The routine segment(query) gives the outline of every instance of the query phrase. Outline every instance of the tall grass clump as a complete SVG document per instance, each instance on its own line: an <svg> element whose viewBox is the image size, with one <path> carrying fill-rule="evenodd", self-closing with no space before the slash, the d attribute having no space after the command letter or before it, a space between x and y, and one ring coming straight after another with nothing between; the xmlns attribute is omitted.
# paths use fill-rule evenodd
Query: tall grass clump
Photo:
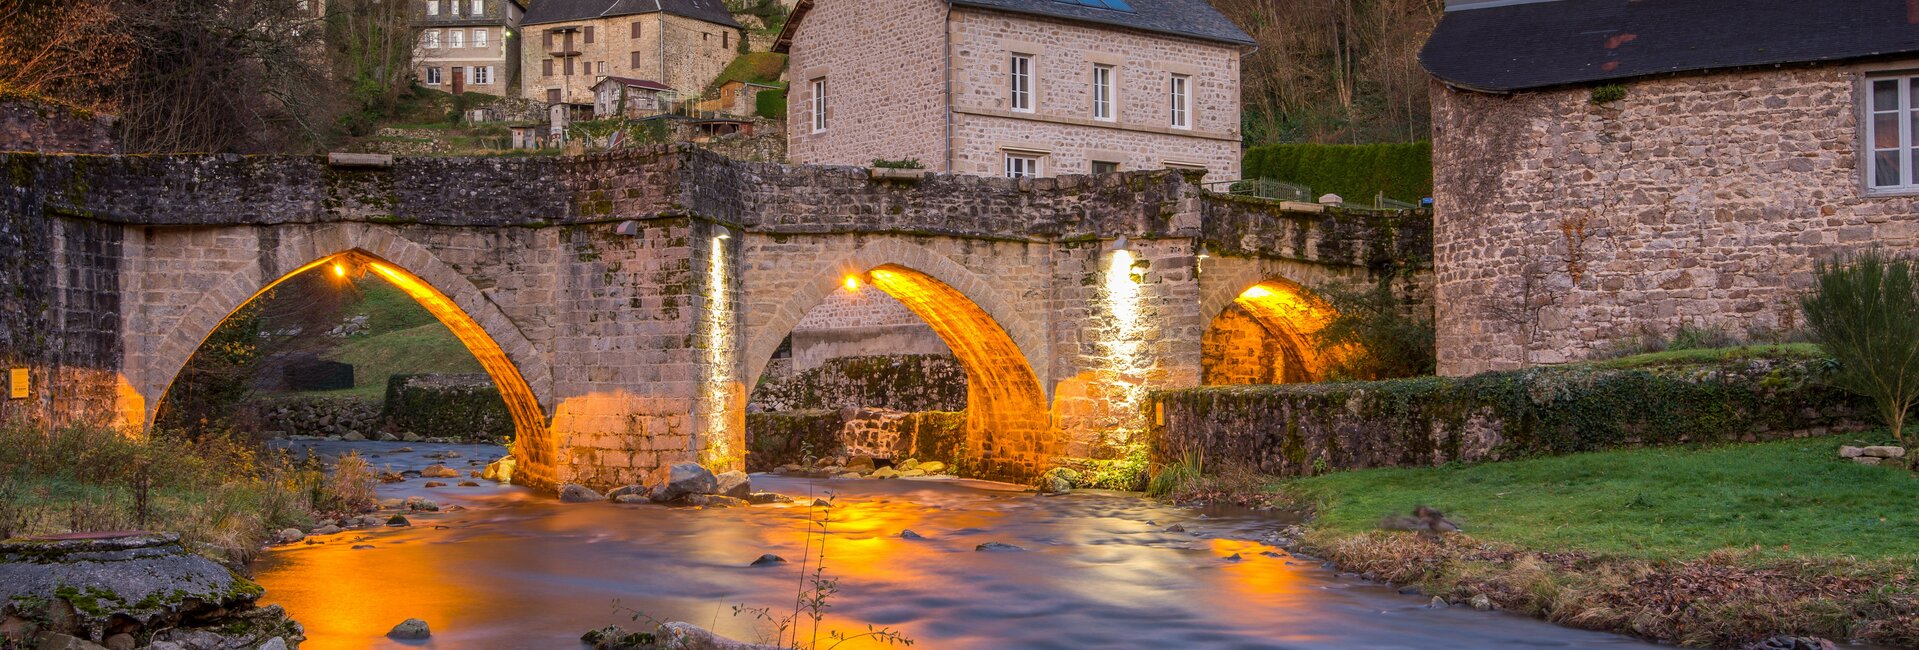
<svg viewBox="0 0 1919 650"><path fill-rule="evenodd" d="M1900 445L1905 446L1903 431L1908 412L1919 399L1919 283L1919 261L1893 258L1874 251L1818 265L1818 287L1801 300L1808 326L1838 366L1832 380L1835 385L1871 399Z"/></svg>
<svg viewBox="0 0 1919 650"><path fill-rule="evenodd" d="M273 529L308 525L319 511L357 511L371 502L371 472L357 456L341 461L347 471L329 477L317 458L296 459L236 435L203 433L192 439L177 433L130 434L108 427L75 426L54 428L18 423L0 425L0 537L126 530L177 531L190 546L214 549L231 561L246 561L257 551Z"/></svg>

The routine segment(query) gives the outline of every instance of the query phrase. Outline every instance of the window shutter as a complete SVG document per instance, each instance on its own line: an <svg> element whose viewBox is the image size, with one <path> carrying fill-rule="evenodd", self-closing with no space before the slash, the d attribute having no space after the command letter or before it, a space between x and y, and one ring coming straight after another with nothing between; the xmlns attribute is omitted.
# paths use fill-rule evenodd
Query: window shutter
<svg viewBox="0 0 1919 650"><path fill-rule="evenodd" d="M570 76L574 74L574 58L570 57L565 59L564 72L565 75Z"/></svg>
<svg viewBox="0 0 1919 650"><path fill-rule="evenodd" d="M589 44L594 43L594 27L589 25L584 28L584 43Z"/></svg>
<svg viewBox="0 0 1919 650"><path fill-rule="evenodd" d="M631 59L630 68L636 72L642 65L641 60L641 52L635 51L631 53Z"/></svg>
<svg viewBox="0 0 1919 650"><path fill-rule="evenodd" d="M643 32L642 23L637 21L631 23L631 39L637 39L641 38Z"/></svg>
<svg viewBox="0 0 1919 650"><path fill-rule="evenodd" d="M549 77L553 75L553 60L550 58L543 60L543 76L547 76Z"/></svg>
<svg viewBox="0 0 1919 650"><path fill-rule="evenodd" d="M543 33L543 42L544 48L550 51L553 46L553 31L547 31Z"/></svg>

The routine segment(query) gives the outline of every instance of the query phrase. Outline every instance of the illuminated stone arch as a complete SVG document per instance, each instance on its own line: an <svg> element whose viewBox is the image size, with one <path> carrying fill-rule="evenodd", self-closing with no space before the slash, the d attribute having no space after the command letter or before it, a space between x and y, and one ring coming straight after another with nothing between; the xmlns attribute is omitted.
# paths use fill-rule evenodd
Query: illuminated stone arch
<svg viewBox="0 0 1919 650"><path fill-rule="evenodd" d="M1039 378L1043 339L994 285L942 255L913 244L893 241L872 244L822 267L773 310L768 320L753 327L746 348L746 387L754 386L782 341L813 308L823 304L832 293L843 290L848 276L869 284L896 299L929 325L953 352L967 372L968 405L966 427L967 461L974 475L1002 478L1022 478L1037 472L1041 464L1057 453L1057 440L1051 426L1047 395Z"/></svg>
<svg viewBox="0 0 1919 650"><path fill-rule="evenodd" d="M1209 321L1202 337L1202 377L1205 384L1267 384L1312 382L1324 379L1327 366L1337 351L1322 351L1318 334L1337 313L1300 283L1281 276L1261 279L1218 282L1202 299L1203 313Z"/></svg>
<svg viewBox="0 0 1919 650"><path fill-rule="evenodd" d="M262 251L261 263L238 268L181 315L151 354L141 378L140 393L148 396L144 424L150 428L173 382L208 335L242 306L291 277L322 266L337 264L378 275L404 291L450 330L479 361L502 394L515 425L514 454L520 462L514 481L543 489L553 487L559 454L545 414L551 397L552 375L550 367L513 322L470 281L419 244L372 226L351 224L323 227L297 236L276 238L271 249Z"/></svg>

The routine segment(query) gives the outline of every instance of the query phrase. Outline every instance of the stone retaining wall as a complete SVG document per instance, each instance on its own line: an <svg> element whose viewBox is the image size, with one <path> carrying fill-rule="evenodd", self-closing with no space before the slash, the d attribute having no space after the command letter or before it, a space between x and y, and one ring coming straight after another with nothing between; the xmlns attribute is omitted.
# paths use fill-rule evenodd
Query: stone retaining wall
<svg viewBox="0 0 1919 650"><path fill-rule="evenodd" d="M514 433L514 422L496 384L485 374L468 375L395 375L390 377L381 416L389 430L400 433L411 433L428 438L442 438L475 443L498 443L511 438Z"/></svg>
<svg viewBox="0 0 1919 650"><path fill-rule="evenodd" d="M1265 473L1297 477L1341 469L1422 466L1590 451L1622 447L1791 438L1863 429L1874 419L1866 402L1823 383L1829 362L1760 359L1666 368L1622 369L1567 367L1484 374L1466 378L1426 378L1373 382L1200 388L1156 393L1155 457L1165 462L1195 451L1212 465L1242 463Z"/></svg>
<svg viewBox="0 0 1919 650"><path fill-rule="evenodd" d="M766 471L788 464L805 464L820 458L851 455L900 460L942 461L954 467L956 473L963 472L965 413L935 411L910 413L883 409L841 409L748 414L747 421L748 467L750 471Z"/></svg>
<svg viewBox="0 0 1919 650"><path fill-rule="evenodd" d="M114 118L83 110L46 103L0 96L0 151L14 151L60 153L111 154L120 151L113 130Z"/></svg>
<svg viewBox="0 0 1919 650"><path fill-rule="evenodd" d="M966 371L951 355L887 355L832 359L816 368L794 372L784 376L765 376L755 389L748 404L749 411L765 412L838 409L848 407L869 407L908 411L961 411L967 406Z"/></svg>

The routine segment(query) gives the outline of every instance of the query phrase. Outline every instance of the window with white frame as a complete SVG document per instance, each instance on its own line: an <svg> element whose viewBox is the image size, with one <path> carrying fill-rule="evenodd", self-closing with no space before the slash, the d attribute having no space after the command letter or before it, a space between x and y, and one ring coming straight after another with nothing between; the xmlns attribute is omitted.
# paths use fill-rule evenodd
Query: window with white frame
<svg viewBox="0 0 1919 650"><path fill-rule="evenodd" d="M470 14L474 16L479 16L485 14L485 9L484 0L471 0L471 9Z"/></svg>
<svg viewBox="0 0 1919 650"><path fill-rule="evenodd" d="M489 31L486 29L474 29L472 35L472 46L478 48L487 47L489 42Z"/></svg>
<svg viewBox="0 0 1919 650"><path fill-rule="evenodd" d="M1010 92L1009 101L1009 109L1018 112L1033 112L1034 79L1033 74L1033 56L1015 53L1010 56L1009 69Z"/></svg>
<svg viewBox="0 0 1919 650"><path fill-rule="evenodd" d="M1107 65L1094 65L1092 73L1092 111L1094 119L1109 121L1115 120L1114 99L1115 91L1114 84L1115 70L1113 66Z"/></svg>
<svg viewBox="0 0 1919 650"><path fill-rule="evenodd" d="M423 47L430 49L440 48L441 35L440 31L436 30L428 30L423 33Z"/></svg>
<svg viewBox="0 0 1919 650"><path fill-rule="evenodd" d="M464 42L465 30L450 30L447 34L447 48L460 48L464 47Z"/></svg>
<svg viewBox="0 0 1919 650"><path fill-rule="evenodd" d="M476 85L483 85L493 83L493 70L492 66L474 66L469 68L470 74L469 83Z"/></svg>
<svg viewBox="0 0 1919 650"><path fill-rule="evenodd" d="M1867 177L1871 190L1919 190L1919 169L1914 168L1919 162L1919 95L1919 77L1906 76L1895 78L1873 78L1869 80L1867 132L1868 152Z"/></svg>
<svg viewBox="0 0 1919 650"><path fill-rule="evenodd" d="M817 133L827 130L828 124L828 104L827 81L824 77L812 81L811 85L812 93L812 132Z"/></svg>
<svg viewBox="0 0 1919 650"><path fill-rule="evenodd" d="M1175 74L1171 76L1169 91L1171 110L1170 124L1173 128L1186 129L1191 128L1191 112L1192 108L1191 89L1191 78L1186 75Z"/></svg>
<svg viewBox="0 0 1919 650"><path fill-rule="evenodd" d="M1005 176L1009 178L1037 178L1041 173L1041 159L1037 156L1023 154L1007 153L1005 157Z"/></svg>
<svg viewBox="0 0 1919 650"><path fill-rule="evenodd" d="M429 16L435 16L439 15L439 10L440 4L438 0L426 0L426 14Z"/></svg>
<svg viewBox="0 0 1919 650"><path fill-rule="evenodd" d="M425 68L425 83L430 86L437 86L442 84L442 68L435 66Z"/></svg>

